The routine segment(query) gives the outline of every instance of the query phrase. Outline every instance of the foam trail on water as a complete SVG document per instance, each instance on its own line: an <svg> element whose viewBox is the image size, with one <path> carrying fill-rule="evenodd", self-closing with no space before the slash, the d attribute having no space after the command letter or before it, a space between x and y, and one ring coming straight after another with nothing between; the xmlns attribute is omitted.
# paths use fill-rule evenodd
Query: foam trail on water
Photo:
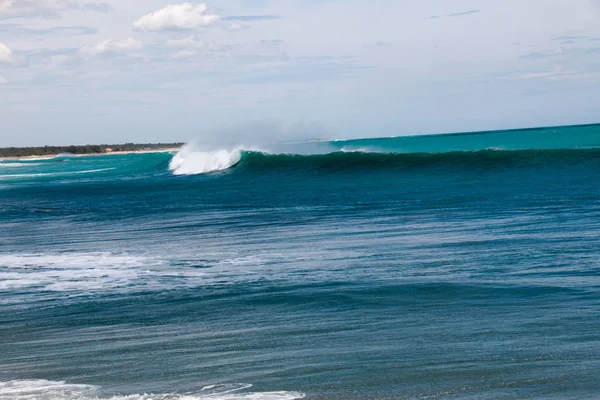
<svg viewBox="0 0 600 400"><path fill-rule="evenodd" d="M295 392L240 392L250 388L253 385L219 385L206 387L197 393L193 394L146 394L118 395L107 397L100 397L98 387L89 385L73 384L58 381L36 380L14 380L16 381L0 382L0 400L200 400L204 399L219 400L291 400L304 398L304 394Z"/></svg>
<svg viewBox="0 0 600 400"><path fill-rule="evenodd" d="M60 172L52 173L43 173L23 174L19 174L1 175L0 178L5 180L8 179L31 178L42 177L52 177L73 175L86 174L102 172L113 170L116 168L104 168L100 169L89 170L79 171Z"/></svg>
<svg viewBox="0 0 600 400"><path fill-rule="evenodd" d="M243 254L219 254L209 253L203 254L204 260L200 263L194 261L178 260L150 256L96 252L84 253L70 253L59 254L0 254L0 305L17 304L33 299L43 297L58 299L57 293L63 293L70 298L97 295L137 293L152 291L163 291L197 287L225 280L229 282L257 279L264 272L267 265L277 262L286 262L287 258L266 254L251 255Z"/></svg>
<svg viewBox="0 0 600 400"><path fill-rule="evenodd" d="M0 162L0 168L16 168L23 167L38 166L42 164L34 163L6 163Z"/></svg>
<svg viewBox="0 0 600 400"><path fill-rule="evenodd" d="M239 147L232 150L226 150L204 151L199 150L192 144L185 144L172 159L169 165L169 169L176 175L193 175L225 170L230 168L238 163L241 160L243 148Z"/></svg>
<svg viewBox="0 0 600 400"><path fill-rule="evenodd" d="M343 147L339 150L344 153L379 153L381 152L374 149L369 148L365 147Z"/></svg>

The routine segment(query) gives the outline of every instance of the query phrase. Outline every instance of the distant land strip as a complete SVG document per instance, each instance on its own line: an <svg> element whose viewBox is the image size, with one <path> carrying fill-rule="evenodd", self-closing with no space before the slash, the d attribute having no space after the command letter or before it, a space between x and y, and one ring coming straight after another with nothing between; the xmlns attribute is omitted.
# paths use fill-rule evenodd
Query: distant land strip
<svg viewBox="0 0 600 400"><path fill-rule="evenodd" d="M0 148L0 157L5 158L40 156L48 156L66 153L79 155L86 154L103 154L115 152L127 152L144 151L163 150L181 147L185 143L159 143L149 144L127 143L125 144L99 145L88 145L52 146L30 147L14 147Z"/></svg>

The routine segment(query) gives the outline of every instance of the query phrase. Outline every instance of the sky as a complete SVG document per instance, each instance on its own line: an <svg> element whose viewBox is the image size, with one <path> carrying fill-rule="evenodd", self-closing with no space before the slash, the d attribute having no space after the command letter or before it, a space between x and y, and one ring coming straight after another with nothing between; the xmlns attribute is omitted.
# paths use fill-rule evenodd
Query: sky
<svg viewBox="0 0 600 400"><path fill-rule="evenodd" d="M156 0L0 0L0 146L25 146L138 142L179 142L195 138L202 142L238 142L250 145L265 140L339 139L485 130L600 122L600 0L218 0L184 3Z"/></svg>

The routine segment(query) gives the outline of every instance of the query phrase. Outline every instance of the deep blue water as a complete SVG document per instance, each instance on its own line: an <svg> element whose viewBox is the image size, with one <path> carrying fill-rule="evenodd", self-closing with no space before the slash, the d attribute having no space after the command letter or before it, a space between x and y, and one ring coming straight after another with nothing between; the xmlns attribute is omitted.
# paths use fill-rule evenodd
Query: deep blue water
<svg viewBox="0 0 600 400"><path fill-rule="evenodd" d="M31 399L294 399L592 399L600 397L600 153L600 126L588 126L443 136L309 143L288 148L285 155L235 149L205 152L186 146L179 154L157 153L0 162L0 400Z"/></svg>

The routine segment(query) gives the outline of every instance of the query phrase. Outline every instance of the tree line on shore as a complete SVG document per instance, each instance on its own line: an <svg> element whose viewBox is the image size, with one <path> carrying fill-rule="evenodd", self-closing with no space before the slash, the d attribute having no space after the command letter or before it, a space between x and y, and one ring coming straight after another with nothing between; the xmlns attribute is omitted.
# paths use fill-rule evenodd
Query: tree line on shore
<svg viewBox="0 0 600 400"><path fill-rule="evenodd" d="M147 144L127 143L125 144L103 145L81 145L59 146L20 147L16 147L0 148L0 157L17 157L53 155L65 153L76 154L98 154L123 151L158 150L183 146L183 143L163 143Z"/></svg>

